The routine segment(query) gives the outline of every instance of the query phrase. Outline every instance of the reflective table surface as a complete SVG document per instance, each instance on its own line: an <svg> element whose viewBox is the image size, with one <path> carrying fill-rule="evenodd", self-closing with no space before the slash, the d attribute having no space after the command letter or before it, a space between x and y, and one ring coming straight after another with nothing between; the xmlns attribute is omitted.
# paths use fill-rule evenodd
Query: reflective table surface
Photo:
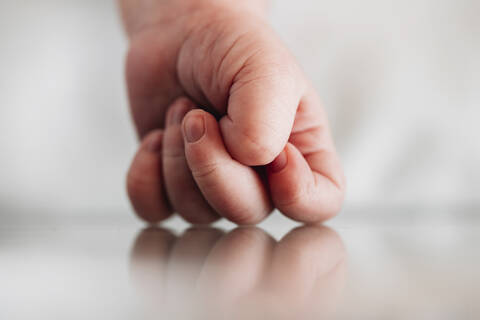
<svg viewBox="0 0 480 320"><path fill-rule="evenodd" d="M37 222L4 222L0 227L0 319L86 319L100 319L480 319L480 216L474 210L447 212L409 210L405 212L357 211L351 210L323 226L301 226L276 214L257 227L237 227L223 220L212 227L192 227L175 218L158 227L146 227L132 219L113 221L101 220L101 214L72 220L55 217Z"/></svg>

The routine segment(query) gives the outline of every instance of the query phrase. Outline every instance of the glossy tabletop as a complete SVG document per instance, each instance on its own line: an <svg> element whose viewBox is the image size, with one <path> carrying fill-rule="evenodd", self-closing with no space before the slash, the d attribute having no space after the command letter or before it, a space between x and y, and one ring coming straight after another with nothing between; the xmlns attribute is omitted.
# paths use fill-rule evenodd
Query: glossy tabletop
<svg viewBox="0 0 480 320"><path fill-rule="evenodd" d="M100 215L91 214L76 220L55 217L37 222L4 222L0 228L0 319L86 319L381 319L478 319L480 315L480 218L476 210L438 211L417 209L391 213L386 210L348 210L325 226L299 226L276 213L259 226L237 228L224 220L211 227L192 227L175 218L158 227L146 227L132 219L113 221L102 220Z"/></svg>

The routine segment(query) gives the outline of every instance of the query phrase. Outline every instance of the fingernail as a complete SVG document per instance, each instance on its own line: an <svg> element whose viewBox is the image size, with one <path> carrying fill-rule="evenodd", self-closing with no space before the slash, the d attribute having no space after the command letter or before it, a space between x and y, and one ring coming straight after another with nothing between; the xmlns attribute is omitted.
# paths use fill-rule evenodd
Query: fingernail
<svg viewBox="0 0 480 320"><path fill-rule="evenodd" d="M177 125L182 123L183 118L188 111L188 109L183 105L178 105L174 107L170 110L170 111L167 118L167 125Z"/></svg>
<svg viewBox="0 0 480 320"><path fill-rule="evenodd" d="M205 133L205 128L204 119L202 115L191 115L185 120L184 129L184 134L186 138L187 142L192 143L197 141L200 140Z"/></svg>
<svg viewBox="0 0 480 320"><path fill-rule="evenodd" d="M269 167L272 172L275 173L280 171L286 167L288 161L287 160L287 155L285 150L283 150L274 160L274 161L270 163Z"/></svg>

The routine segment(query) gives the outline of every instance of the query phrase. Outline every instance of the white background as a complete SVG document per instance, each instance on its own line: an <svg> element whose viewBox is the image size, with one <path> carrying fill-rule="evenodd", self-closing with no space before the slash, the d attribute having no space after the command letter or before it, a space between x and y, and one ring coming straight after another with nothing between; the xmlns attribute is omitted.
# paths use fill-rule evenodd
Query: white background
<svg viewBox="0 0 480 320"><path fill-rule="evenodd" d="M349 184L347 207L368 207L382 205L405 206L442 206L475 205L480 199L477 188L480 184L480 144L477 124L480 118L480 2L476 0L364 1L328 1L274 1L271 12L272 23L300 61L322 96L345 167ZM136 147L135 135L129 118L123 75L123 61L127 44L122 32L114 1L1 0L0 9L0 215L29 216L35 211L40 215L50 212L73 216L92 209L107 215L130 215L124 188L124 176Z"/></svg>

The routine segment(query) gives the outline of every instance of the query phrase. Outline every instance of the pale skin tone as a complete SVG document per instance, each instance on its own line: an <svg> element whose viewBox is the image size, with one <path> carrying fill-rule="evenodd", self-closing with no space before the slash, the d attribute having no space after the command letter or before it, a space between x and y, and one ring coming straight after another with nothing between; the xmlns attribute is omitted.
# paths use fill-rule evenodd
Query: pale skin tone
<svg viewBox="0 0 480 320"><path fill-rule="evenodd" d="M228 314L228 319L318 319L329 318L330 312L334 310L344 287L347 270L347 259L343 242L336 232L324 226L304 226L294 229L277 241L261 229L254 227L240 227L226 233L219 229L202 227L189 229L177 237L165 229L151 227L141 232L137 237L132 249L130 271L132 282L148 308L155 314L168 314L169 310L178 306L197 315L202 315L208 310L215 310L215 315ZM207 319L227 318L213 315Z"/></svg>
<svg viewBox="0 0 480 320"><path fill-rule="evenodd" d="M141 144L129 170L127 181L128 195L137 214L148 222L154 223L166 219L175 211L192 224L207 224L224 217L238 224L254 224L260 222L275 208L294 220L309 223L322 222L338 213L344 198L345 180L330 132L326 115L315 91L293 57L269 26L265 18L266 2L259 0L119 0L125 27L130 43L126 66L126 74L132 116L140 138Z"/></svg>

